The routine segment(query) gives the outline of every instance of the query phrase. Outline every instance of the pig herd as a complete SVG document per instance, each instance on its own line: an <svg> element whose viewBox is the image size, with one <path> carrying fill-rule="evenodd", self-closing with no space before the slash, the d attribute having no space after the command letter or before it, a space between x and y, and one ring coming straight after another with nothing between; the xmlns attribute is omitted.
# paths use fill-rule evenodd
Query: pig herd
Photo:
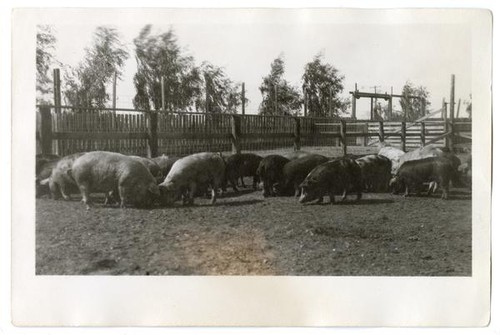
<svg viewBox="0 0 500 335"><path fill-rule="evenodd" d="M461 162L456 156L451 154L428 157L422 157L414 154L415 158L401 163L404 158L401 154L396 161L392 155L383 155L382 149L380 154L358 157L349 155L338 158L333 158L301 151L297 151L283 155L269 155L264 157L251 153L243 153L226 156L220 153L207 152L194 154L184 157L162 156L151 159L111 152L99 151L72 154L61 158L54 155L38 155L36 162L36 196L50 194L53 199L70 199L71 194L80 193L84 204L89 208L92 204L91 193L105 194L105 204L119 203L121 207L137 207L168 206L179 200L184 204L194 204L194 197L209 196L213 205L219 194L226 192L229 186L237 193L240 186L246 187L243 177L252 177L252 186L255 191L261 186L263 196L298 196L300 204L315 201L322 203L324 196L329 196L330 202L335 203L335 196L341 196L342 201L350 194L355 194L358 201L364 192L404 192L406 197L410 191L418 193L426 186L428 194L442 188L443 198L447 198L449 181L459 184L458 172Z"/></svg>

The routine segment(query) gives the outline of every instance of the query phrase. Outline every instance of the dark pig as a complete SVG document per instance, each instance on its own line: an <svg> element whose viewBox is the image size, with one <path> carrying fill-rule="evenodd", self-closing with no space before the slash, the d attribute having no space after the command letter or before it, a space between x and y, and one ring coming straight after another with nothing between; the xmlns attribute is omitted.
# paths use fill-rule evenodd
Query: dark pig
<svg viewBox="0 0 500 335"><path fill-rule="evenodd" d="M216 203L217 191L224 181L225 169L225 164L223 159L220 154L208 152L203 153L199 153L187 156L176 161L164 181L159 185L163 204L169 205L182 198L184 204L194 204L194 197L197 193L197 189L206 189L207 185L211 187L212 191L211 204Z"/></svg>
<svg viewBox="0 0 500 335"><path fill-rule="evenodd" d="M144 165L147 167L150 172L157 180L161 178L161 169L158 163L152 159L150 159L145 157L137 156L129 156L139 161Z"/></svg>
<svg viewBox="0 0 500 335"><path fill-rule="evenodd" d="M319 165L328 161L328 158L324 156L316 154L311 154L291 161L285 164L283 168L283 179L282 183L276 185L277 187L277 193L280 195L295 195L297 198L300 194L300 185L312 170Z"/></svg>
<svg viewBox="0 0 500 335"><path fill-rule="evenodd" d="M301 185L302 193L299 202L304 203L316 200L322 204L324 195L329 195L332 205L335 201L335 195L342 194L342 201L345 200L348 193L356 193L358 201L361 197L362 185L361 168L353 159L345 157L329 161L318 166L311 171Z"/></svg>
<svg viewBox="0 0 500 335"><path fill-rule="evenodd" d="M361 173L364 187L368 191L387 191L388 186L391 178L391 173L392 163L390 159L384 156L378 155L368 155L355 159L361 169Z"/></svg>
<svg viewBox="0 0 500 335"><path fill-rule="evenodd" d="M164 155L156 157L151 159L154 161L159 165L161 172L162 177L163 179L167 176L175 162L180 159L180 157L174 156L167 156Z"/></svg>
<svg viewBox="0 0 500 335"><path fill-rule="evenodd" d="M264 197L275 196L276 194L273 188L274 184L283 182L283 168L290 160L282 156L278 155L269 155L262 159L257 170L257 174L263 183L263 193Z"/></svg>
<svg viewBox="0 0 500 335"><path fill-rule="evenodd" d="M95 192L109 194L117 191L120 201L120 207L134 206L137 207L147 207L151 205L154 199L160 195L156 180L146 167L139 161L131 157L117 153L101 151L94 151L86 154L78 158L73 164L70 172L77 184L82 196L82 201L86 204L88 208L91 203L90 194Z"/></svg>
<svg viewBox="0 0 500 335"><path fill-rule="evenodd" d="M262 161L262 157L255 154L249 153L241 153L237 154L230 155L226 160L226 180L225 185L229 180L234 191L238 191L237 186L237 182L241 177L242 186L246 187L243 181L243 177L253 177L253 185L254 191L257 187L257 184L260 182L259 177L257 174L257 170L261 161Z"/></svg>
<svg viewBox="0 0 500 335"><path fill-rule="evenodd" d="M414 191L418 195L420 192L424 183L429 183L431 184L427 193L430 194L433 189L439 187L443 190L442 198L447 200L450 180L458 182L458 175L454 167L452 162L448 159L440 157L430 157L418 160L407 161L402 164L397 173L390 181L390 186L395 194L403 190L405 198L409 195L410 191Z"/></svg>

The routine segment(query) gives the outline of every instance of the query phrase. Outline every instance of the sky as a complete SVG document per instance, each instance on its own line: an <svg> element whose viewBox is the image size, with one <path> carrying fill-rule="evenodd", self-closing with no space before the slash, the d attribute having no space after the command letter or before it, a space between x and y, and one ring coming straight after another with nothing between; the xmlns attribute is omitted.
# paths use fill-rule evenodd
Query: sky
<svg viewBox="0 0 500 335"><path fill-rule="evenodd" d="M422 24L364 23L338 23L334 21L320 20L305 24L297 20L265 20L257 23L244 20L199 21L178 19L171 23L153 24L153 31L162 32L173 29L184 52L193 56L199 66L204 60L223 67L228 75L234 82L245 82L249 103L246 108L247 113L257 113L262 97L258 88L264 76L269 73L271 62L282 53L285 61L285 79L300 88L304 65L320 52L324 55L323 60L333 65L344 77L344 90L340 95L347 98L357 82L359 91L374 91L375 85L378 92L393 92L399 94L406 81L426 87L430 94L431 111L440 109L443 97L449 101L451 74L456 76L456 101L470 99L471 87L471 43L469 26L457 23L433 24ZM90 45L96 24L55 24L54 28L57 41L55 58L60 62L74 66L83 58L85 48ZM132 108L131 101L135 93L132 79L136 70L133 41L147 21L131 24L112 24L121 34L123 43L127 46L130 56L124 67L124 75L117 85L118 107ZM357 118L368 118L370 99L357 100ZM396 111L401 109L396 98L393 104Z"/></svg>

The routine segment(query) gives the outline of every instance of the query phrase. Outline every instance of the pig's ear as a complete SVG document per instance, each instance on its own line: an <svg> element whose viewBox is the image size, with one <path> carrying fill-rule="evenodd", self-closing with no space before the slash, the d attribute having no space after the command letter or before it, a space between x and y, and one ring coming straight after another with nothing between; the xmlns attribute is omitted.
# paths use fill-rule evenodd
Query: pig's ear
<svg viewBox="0 0 500 335"><path fill-rule="evenodd" d="M148 188L148 191L152 193L152 194L159 195L160 195L160 191L158 185L154 184L156 183L151 183Z"/></svg>

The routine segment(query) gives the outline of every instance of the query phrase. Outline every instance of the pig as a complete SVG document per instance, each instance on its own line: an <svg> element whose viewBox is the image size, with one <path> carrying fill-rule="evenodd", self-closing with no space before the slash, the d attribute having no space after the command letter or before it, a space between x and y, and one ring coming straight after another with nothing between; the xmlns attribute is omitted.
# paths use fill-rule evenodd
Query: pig
<svg viewBox="0 0 500 335"><path fill-rule="evenodd" d="M74 179L67 173L71 168L73 164L77 159L86 154L86 153L81 152L66 156L60 159L57 163L52 170L49 179L41 182L42 185L48 181L49 188L53 199L58 199L62 196L64 200L70 200L70 195L73 194L78 193L78 189Z"/></svg>
<svg viewBox="0 0 500 335"><path fill-rule="evenodd" d="M198 188L206 189L206 184L212 188L211 204L215 204L217 196L217 191L224 181L225 169L225 164L221 155L216 153L204 152L187 156L176 161L163 182L159 185L161 194L162 204L169 205L182 198L183 204L193 205L194 201L194 197Z"/></svg>
<svg viewBox="0 0 500 335"><path fill-rule="evenodd" d="M454 183L459 183L458 178L458 173L449 159L441 157L428 157L423 159L406 161L402 164L397 173L391 180L389 184L395 195L404 189L404 197L409 196L410 191L414 191L418 196L424 183L430 183L427 195L435 191L439 186L442 190L442 198L447 200L450 180L454 181Z"/></svg>
<svg viewBox="0 0 500 335"><path fill-rule="evenodd" d="M378 155L367 155L360 158L356 159L356 163L360 166L363 182L364 187L366 191L386 191L390 180L391 176L392 163L390 159L384 156Z"/></svg>
<svg viewBox="0 0 500 335"><path fill-rule="evenodd" d="M303 182L307 175L317 166L328 161L328 158L324 156L316 154L311 154L291 161L285 164L283 168L283 179L282 183L278 183L275 185L277 193L282 196L294 194L297 198L300 194L300 189L299 185Z"/></svg>
<svg viewBox="0 0 500 335"><path fill-rule="evenodd" d="M167 156L164 155L156 157L151 159L154 161L159 165L161 171L162 181L167 176L173 165L176 161L180 159L180 157L174 156Z"/></svg>
<svg viewBox="0 0 500 335"><path fill-rule="evenodd" d="M138 160L122 154L112 152L98 151L94 151L86 154L75 160L69 173L74 179L81 193L83 202L89 210L91 203L90 194L96 192L102 192L108 195L112 191L116 191L120 199L120 208L131 206L140 207L149 207L160 194L158 186L154 177L146 167Z"/></svg>
<svg viewBox="0 0 500 335"><path fill-rule="evenodd" d="M345 200L348 192L356 193L357 200L361 199L362 193L362 185L361 168L353 159L344 157L328 161L328 162L319 165L311 171L300 185L302 193L298 202L305 203L315 200L322 204L324 195L328 194L332 205L335 201L335 195L342 194L342 201Z"/></svg>
<svg viewBox="0 0 500 335"><path fill-rule="evenodd" d="M163 180L161 173L161 169L159 165L154 160L147 158L139 156L128 156L138 161L144 165L150 172L155 178L157 182L157 184L162 182ZM114 190L106 194L105 205L112 204L116 203L120 201L118 194L118 190Z"/></svg>
<svg viewBox="0 0 500 335"><path fill-rule="evenodd" d="M263 183L263 197L276 196L276 193L273 187L275 183L283 183L283 168L290 160L282 156L278 155L269 155L262 159L257 170L257 174Z"/></svg>
<svg viewBox="0 0 500 335"><path fill-rule="evenodd" d="M158 163L152 159L147 158L139 156L129 156L139 161L144 165L147 167L150 172L157 180L161 178L161 169Z"/></svg>
<svg viewBox="0 0 500 335"><path fill-rule="evenodd" d="M259 165L262 160L262 157L251 153L235 154L229 156L226 160L226 171L224 188L228 180L236 193L238 190L236 185L239 178L241 178L242 187L246 187L243 180L243 177L253 177L253 189L256 190L258 182L260 182L259 177L257 174L257 169Z"/></svg>
<svg viewBox="0 0 500 335"><path fill-rule="evenodd" d="M310 153L305 151L299 150L295 150L297 151L290 152L283 154L283 156L291 161L297 159L310 155L312 154Z"/></svg>

